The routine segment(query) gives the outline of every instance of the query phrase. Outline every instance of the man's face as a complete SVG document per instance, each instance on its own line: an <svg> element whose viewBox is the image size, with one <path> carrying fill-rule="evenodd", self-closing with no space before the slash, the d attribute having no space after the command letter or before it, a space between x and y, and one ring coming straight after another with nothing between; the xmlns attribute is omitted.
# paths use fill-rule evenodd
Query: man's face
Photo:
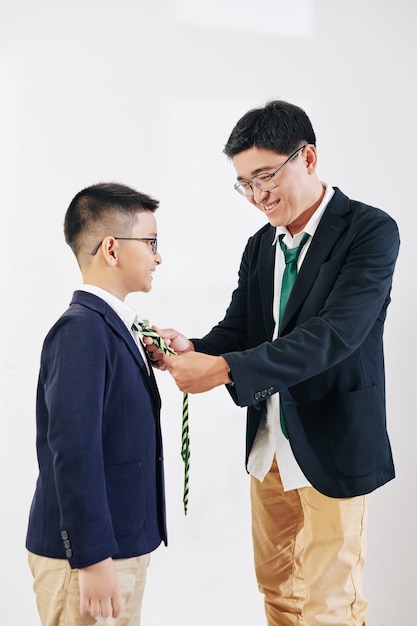
<svg viewBox="0 0 417 626"><path fill-rule="evenodd" d="M268 191L261 190L251 183L253 195L247 198L251 203L264 213L271 225L276 226L288 226L293 233L300 232L316 208L322 187L315 174L316 160L316 152L314 146L308 145L285 164L285 165L266 186L270 187L274 182L276 186ZM263 174L272 174L285 163L289 155L281 155L271 150L252 147L234 156L233 162L237 175L238 181L246 181Z"/></svg>

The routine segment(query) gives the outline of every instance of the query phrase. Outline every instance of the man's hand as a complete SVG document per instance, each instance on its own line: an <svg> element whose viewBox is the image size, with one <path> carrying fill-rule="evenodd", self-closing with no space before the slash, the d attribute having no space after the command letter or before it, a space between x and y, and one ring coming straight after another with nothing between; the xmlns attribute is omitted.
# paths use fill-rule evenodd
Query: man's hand
<svg viewBox="0 0 417 626"><path fill-rule="evenodd" d="M228 375L229 366L226 360L222 357L208 355L194 351L178 356L163 355L163 361L166 369L168 369L180 390L184 392L195 393L201 393L212 389L217 386L231 382Z"/></svg>
<svg viewBox="0 0 417 626"><path fill-rule="evenodd" d="M190 351L194 351L194 347L191 341L186 337L173 329L161 329L152 325L152 329L156 331L164 340L167 345L178 354L184 354ZM166 366L163 359L164 353L158 349L158 348L153 342L151 337L143 337L143 342L154 366L161 370L165 370Z"/></svg>
<svg viewBox="0 0 417 626"><path fill-rule="evenodd" d="M118 572L112 559L108 558L91 566L79 569L80 605L80 615L84 617L90 616L94 618L99 616L116 618L120 615L121 607L121 601Z"/></svg>

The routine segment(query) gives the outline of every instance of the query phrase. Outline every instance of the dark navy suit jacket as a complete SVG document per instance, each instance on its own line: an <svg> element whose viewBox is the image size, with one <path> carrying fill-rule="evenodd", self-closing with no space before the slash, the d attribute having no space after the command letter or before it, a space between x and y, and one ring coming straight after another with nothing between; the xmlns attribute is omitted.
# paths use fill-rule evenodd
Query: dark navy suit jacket
<svg viewBox="0 0 417 626"><path fill-rule="evenodd" d="M237 405L248 407L246 460L252 446L260 421L265 414L267 397L279 391L293 454L304 473L316 490L333 497L349 497L370 492L394 477L394 466L386 428L383 330L399 243L398 229L392 218L380 210L349 199L337 188L324 213L305 256L281 322L278 339L272 341L274 327L273 302L275 248L272 244L276 230L268 224L249 240L242 258L238 284L224 319L201 340L193 340L196 350L212 354L222 354L229 363L235 384L229 390Z"/></svg>
<svg viewBox="0 0 417 626"><path fill-rule="evenodd" d="M81 291L76 291L70 306L49 332L45 340L42 352L37 395L37 447L39 475L30 513L26 545L29 551L43 556L67 559L73 568L85 567L109 557L123 558L145 554L155 549L166 537L162 444L160 424L160 398L152 370L149 375L132 336L118 315L100 297Z"/></svg>

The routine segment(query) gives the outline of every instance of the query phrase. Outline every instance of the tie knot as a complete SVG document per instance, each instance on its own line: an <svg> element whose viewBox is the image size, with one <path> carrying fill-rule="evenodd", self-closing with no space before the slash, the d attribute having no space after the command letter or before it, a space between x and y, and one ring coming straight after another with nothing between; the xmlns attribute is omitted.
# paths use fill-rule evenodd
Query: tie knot
<svg viewBox="0 0 417 626"><path fill-rule="evenodd" d="M132 325L132 330L135 330L139 332L145 337L151 337L155 345L162 351L166 354L175 354L174 350L173 350L167 345L162 337L155 331L151 327L148 320L139 321L137 317Z"/></svg>
<svg viewBox="0 0 417 626"><path fill-rule="evenodd" d="M285 262L286 264L296 262L301 251L309 237L309 233L304 233L303 237L300 243L297 247L291 248L287 247L283 240L284 235L280 236L279 242L282 250L284 254Z"/></svg>
<svg viewBox="0 0 417 626"><path fill-rule="evenodd" d="M132 330L135 330L142 333L143 332L149 332L153 333L154 332L150 326L149 321L147 320L140 321L136 316L135 319L132 325Z"/></svg>

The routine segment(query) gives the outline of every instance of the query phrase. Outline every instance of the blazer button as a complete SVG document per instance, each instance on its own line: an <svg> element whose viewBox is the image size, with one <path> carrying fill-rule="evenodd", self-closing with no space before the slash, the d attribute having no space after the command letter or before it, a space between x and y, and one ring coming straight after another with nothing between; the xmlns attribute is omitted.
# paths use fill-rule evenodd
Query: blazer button
<svg viewBox="0 0 417 626"><path fill-rule="evenodd" d="M265 398L267 394L267 390L264 390L261 392L262 398Z"/></svg>
<svg viewBox="0 0 417 626"><path fill-rule="evenodd" d="M69 536L67 531L65 530L64 529L61 533L61 538L64 540L68 539L68 535Z"/></svg>
<svg viewBox="0 0 417 626"><path fill-rule="evenodd" d="M253 405L254 409L258 411L261 410L261 404L259 403L255 403L257 404Z"/></svg>
<svg viewBox="0 0 417 626"><path fill-rule="evenodd" d="M268 391L268 394L271 395L273 394L274 389L271 385L271 387L269 387L267 391Z"/></svg>
<svg viewBox="0 0 417 626"><path fill-rule="evenodd" d="M72 550L70 548L66 550L66 556L67 558L71 558L73 554Z"/></svg>
<svg viewBox="0 0 417 626"><path fill-rule="evenodd" d="M261 397L261 392L256 392L254 395L254 399L257 400L259 400Z"/></svg>
<svg viewBox="0 0 417 626"><path fill-rule="evenodd" d="M69 540L65 540L64 543L64 547L67 549L71 547L71 544Z"/></svg>

